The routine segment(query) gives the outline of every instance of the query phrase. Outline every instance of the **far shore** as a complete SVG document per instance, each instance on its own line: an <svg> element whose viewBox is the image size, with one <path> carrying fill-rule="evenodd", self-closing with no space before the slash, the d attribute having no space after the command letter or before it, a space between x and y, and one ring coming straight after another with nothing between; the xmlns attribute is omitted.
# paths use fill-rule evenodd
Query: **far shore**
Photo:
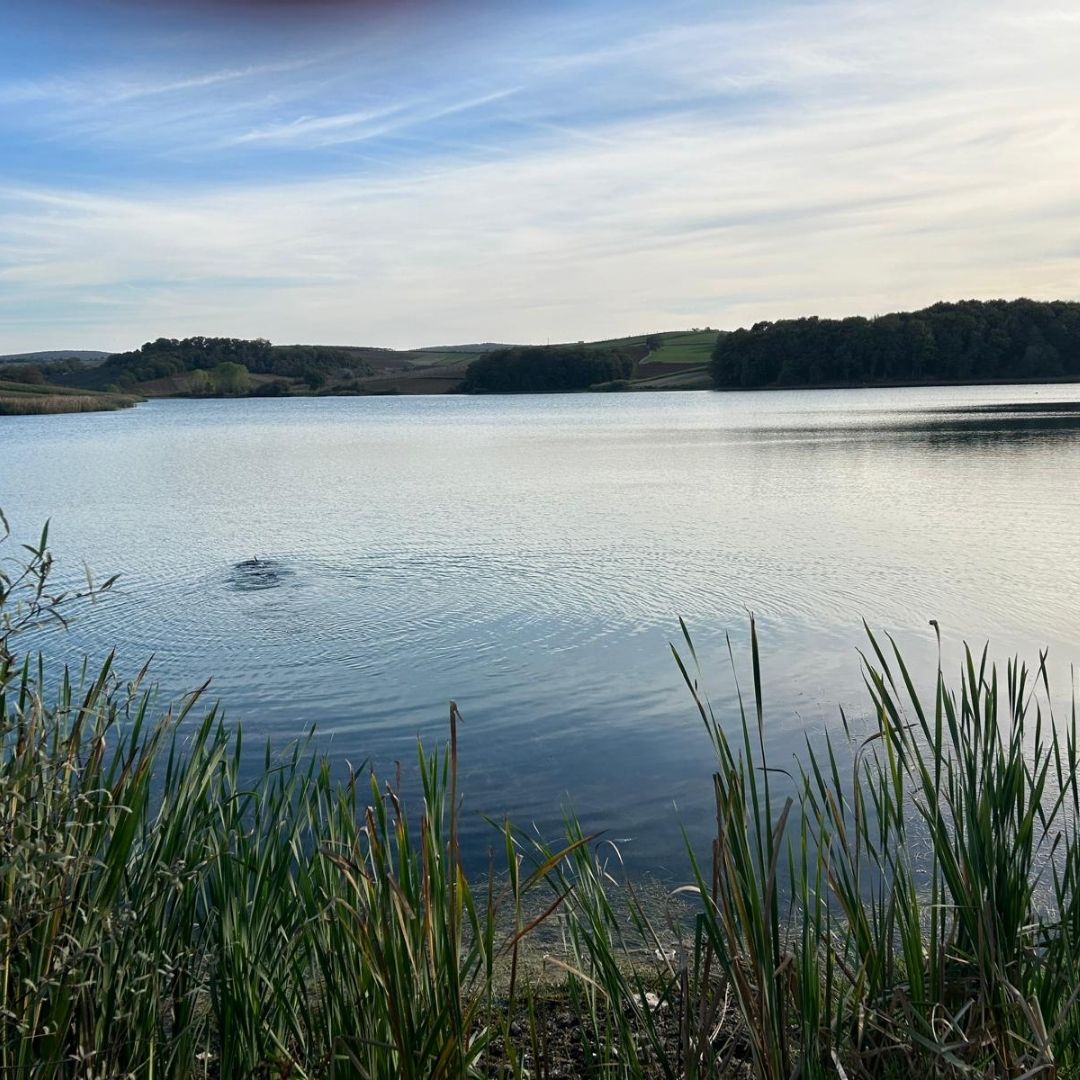
<svg viewBox="0 0 1080 1080"><path fill-rule="evenodd" d="M875 382L839 382L751 387L716 387L708 383L705 368L677 372L688 381L673 385L658 385L653 380L612 388L541 392L561 395L711 392L729 394L773 392L1000 386L1074 385L1080 382L1077 376L923 381L899 380ZM60 388L20 387L0 383L0 416L47 415L110 411L134 407L148 400L195 400L210 401L259 399L262 395L194 395L186 393L160 393L126 394L65 391ZM296 393L266 400L365 397L507 397L540 396L539 392L515 391L469 394L454 388L440 390L411 388L407 391L380 388L368 391ZM701 376L695 381L690 381L690 376Z"/></svg>

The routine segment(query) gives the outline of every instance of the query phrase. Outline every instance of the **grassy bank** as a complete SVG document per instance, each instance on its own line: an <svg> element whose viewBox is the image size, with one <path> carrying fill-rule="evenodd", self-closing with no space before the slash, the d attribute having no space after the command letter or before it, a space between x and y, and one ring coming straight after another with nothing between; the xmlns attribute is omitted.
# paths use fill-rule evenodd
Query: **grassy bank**
<svg viewBox="0 0 1080 1080"><path fill-rule="evenodd" d="M242 737L195 693L171 713L156 717L142 679L122 681L108 659L49 686L40 659L19 655L19 634L63 613L67 599L52 595L47 534L2 569L0 613L0 1077L591 1077L1072 1076L1080 1054L1080 834L1075 711L1055 720L1044 673L968 655L953 687L942 672L924 701L895 649L870 636L865 672L874 733L853 745L841 724L830 742L781 776L765 758L765 680L753 622L748 645L753 679L737 716L716 717L702 691L688 634L675 654L715 760L716 833L709 851L693 853L694 878L658 910L618 877L618 850L571 819L556 849L509 825L492 825L492 871L471 881L458 846L457 710L450 705L447 747L416 757L420 792L411 798L366 770L342 774L305 739L285 754L267 754L255 777L241 775Z"/></svg>
<svg viewBox="0 0 1080 1080"><path fill-rule="evenodd" d="M110 411L134 406L141 399L137 396L78 390L45 384L33 385L0 380L0 416L75 413L98 411Z"/></svg>

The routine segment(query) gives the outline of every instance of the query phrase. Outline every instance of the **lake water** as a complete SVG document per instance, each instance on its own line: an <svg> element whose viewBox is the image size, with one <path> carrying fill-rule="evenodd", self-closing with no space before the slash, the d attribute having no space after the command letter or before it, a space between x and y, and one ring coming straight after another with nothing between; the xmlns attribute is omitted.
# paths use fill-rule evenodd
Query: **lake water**
<svg viewBox="0 0 1080 1080"><path fill-rule="evenodd" d="M476 858L493 836L481 813L552 829L571 802L588 829L607 829L634 866L681 873L680 823L699 839L709 829L709 747L669 649L684 616L694 634L713 701L722 716L737 719L726 633L742 669L748 655L747 610L756 612L762 642L769 749L775 764L788 764L803 736L837 724L838 706L866 713L857 650L864 642L860 619L896 635L912 662L931 674L937 651L929 619L939 619L950 664L962 639L1033 659L1048 646L1061 700L1069 697L1069 662L1080 660L1080 404L1080 386L1040 386L713 394L156 401L119 413L0 419L0 505L23 540L51 518L54 553L70 572L86 561L98 575L122 572L118 589L48 644L66 657L116 646L122 668L132 674L150 654L165 698L213 678L212 691L251 738L286 743L315 723L323 747L338 761L412 762L417 733L431 743L445 736L448 699L459 702L469 846Z"/></svg>

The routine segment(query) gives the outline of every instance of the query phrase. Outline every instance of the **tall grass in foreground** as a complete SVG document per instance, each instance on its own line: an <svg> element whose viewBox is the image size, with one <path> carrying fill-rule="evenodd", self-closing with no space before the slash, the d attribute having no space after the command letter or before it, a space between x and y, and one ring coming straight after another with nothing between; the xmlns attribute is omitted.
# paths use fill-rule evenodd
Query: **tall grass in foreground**
<svg viewBox="0 0 1080 1080"><path fill-rule="evenodd" d="M749 1040L755 1075L766 1077L844 1073L902 1076L924 1071L934 1075L1052 1076L1077 1063L1080 893L1076 889L1080 847L1075 704L1063 725L1035 695L1038 688L1050 702L1044 656L1033 679L1022 665L1010 661L1003 686L995 668L966 650L957 691L938 670L932 701L923 701L897 647L872 635L864 674L877 726L847 761L831 738L820 753L808 743L793 795L779 809L770 797L759 652L752 622L753 711L742 713L736 749L680 659L721 765L714 778L718 824L710 875L697 871L697 891L704 901L700 922L723 970ZM788 902L778 900L779 872L786 869Z"/></svg>
<svg viewBox="0 0 1080 1080"><path fill-rule="evenodd" d="M474 891L462 869L458 844L456 707L451 706L451 741L442 753L417 755L421 786L418 822L411 826L398 788L352 772L344 785L331 779L330 764L301 742L282 758L268 754L252 779L241 773L242 736L226 728L216 709L194 717L201 691L156 719L142 677L125 684L115 677L111 662L64 677L50 693L41 660L17 659L11 645L17 633L59 616L61 597L50 592L47 530L22 564L0 566L0 1024L0 1077L223 1076L461 1077L474 1072L505 1017L492 997L497 957L514 958L527 925L503 934L498 919L503 904L520 910L529 892L551 869L543 862L523 880L515 852L511 889Z"/></svg>
<svg viewBox="0 0 1080 1080"><path fill-rule="evenodd" d="M340 782L306 739L244 778L242 737L212 708L198 716L199 692L157 717L142 674L129 684L115 678L111 659L47 685L42 660L14 655L18 632L60 614L45 534L18 562L0 563L0 1077L720 1077L1065 1076L1080 1064L1080 806L1075 713L1054 717L1043 659L1034 673L1009 662L1002 678L984 655L966 654L955 690L938 670L931 695L921 696L896 647L871 635L864 666L874 729L854 744L847 724L783 775L766 757L765 683L755 625L750 625L751 690L734 717L717 717L702 690L690 636L675 654L714 752L715 835L709 852L690 852L694 879L658 908L621 877L617 847L588 838L571 815L557 850L507 824L495 831L503 870L470 882L458 850L457 709L451 705L449 746L437 754L418 752L416 796L352 770ZM530 935L544 924L557 925L560 944L539 974Z"/></svg>
<svg viewBox="0 0 1080 1080"><path fill-rule="evenodd" d="M411 828L397 790L357 776L341 787L332 781L328 764L299 746L283 760L269 758L253 782L241 777L240 738L229 733L214 710L192 722L193 695L177 712L151 723L148 692L114 684L109 663L91 677L65 680L48 710L40 702L41 672L26 662L7 678L0 721L0 1076L283 1076L458 1077L474 1072L504 1018L493 997L493 969L499 954L513 955L520 930L505 935L498 920L501 904L521 901L546 869L506 890L473 892L458 858L454 792L455 750L418 757L423 789L418 827Z"/></svg>

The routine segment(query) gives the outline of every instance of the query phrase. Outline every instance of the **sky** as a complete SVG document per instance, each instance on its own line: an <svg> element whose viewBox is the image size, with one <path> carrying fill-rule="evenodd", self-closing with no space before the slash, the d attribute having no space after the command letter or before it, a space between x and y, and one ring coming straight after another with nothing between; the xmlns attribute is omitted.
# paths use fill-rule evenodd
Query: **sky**
<svg viewBox="0 0 1080 1080"><path fill-rule="evenodd" d="M729 328L787 316L877 314L959 298L1080 298L1080 11L1072 0L773 2L598 0L526 2L223 0L169 4L107 0L0 0L0 354L33 349L127 349L158 336L227 335L295 342L406 347L482 341L566 341L698 326Z"/></svg>

